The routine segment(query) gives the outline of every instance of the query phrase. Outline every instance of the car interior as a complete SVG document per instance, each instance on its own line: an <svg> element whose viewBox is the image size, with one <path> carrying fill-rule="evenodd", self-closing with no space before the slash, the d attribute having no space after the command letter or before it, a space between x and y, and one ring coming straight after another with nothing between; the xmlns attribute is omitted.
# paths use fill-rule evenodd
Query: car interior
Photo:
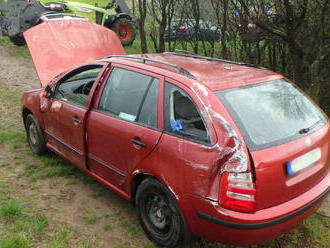
<svg viewBox="0 0 330 248"><path fill-rule="evenodd" d="M207 140L207 132L203 121L196 107L189 97L184 95L180 91L176 90L171 93L170 102L170 111L171 127L174 119L176 123L180 122L175 131L191 137L196 138L203 141Z"/></svg>
<svg viewBox="0 0 330 248"><path fill-rule="evenodd" d="M97 69L88 70L88 71L81 72L73 76L61 83L58 87L56 92L55 97L62 100L71 102L75 104L83 105L84 106L86 102L91 89L93 84L96 79L99 72L100 72L101 68L97 68Z"/></svg>

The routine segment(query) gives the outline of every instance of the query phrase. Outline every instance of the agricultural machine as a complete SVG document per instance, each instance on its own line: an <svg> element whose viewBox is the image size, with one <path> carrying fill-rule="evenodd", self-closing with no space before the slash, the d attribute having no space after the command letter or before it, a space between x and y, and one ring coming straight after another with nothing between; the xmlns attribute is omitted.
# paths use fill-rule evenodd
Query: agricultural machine
<svg viewBox="0 0 330 248"><path fill-rule="evenodd" d="M49 15L59 13L81 16L85 17L98 24L113 30L118 36L124 46L131 45L135 39L136 31L133 19L132 19L129 8L124 0L112 0L108 5L101 7L83 3L67 1L61 1L49 2L45 4L35 0L0 0L0 30L3 36L8 36L13 43L17 45L24 45L25 41L23 36L23 32L32 27L41 23L43 15Z"/></svg>

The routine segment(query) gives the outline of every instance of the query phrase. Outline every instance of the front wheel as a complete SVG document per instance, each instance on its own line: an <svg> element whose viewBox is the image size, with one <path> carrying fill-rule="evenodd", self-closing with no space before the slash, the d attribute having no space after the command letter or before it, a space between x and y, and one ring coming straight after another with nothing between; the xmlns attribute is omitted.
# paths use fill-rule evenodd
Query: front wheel
<svg viewBox="0 0 330 248"><path fill-rule="evenodd" d="M143 182L138 188L136 196L136 209L138 217L142 227L149 238L158 245L164 247L174 247L186 244L190 241L190 233L186 225L183 217L179 209L171 195L171 193L165 186L155 179L150 179Z"/></svg>
<svg viewBox="0 0 330 248"><path fill-rule="evenodd" d="M26 117L25 121L25 125L27 136L28 141L30 147L33 152L39 155L43 154L47 151L46 144L42 131L34 116L30 114Z"/></svg>
<svg viewBox="0 0 330 248"><path fill-rule="evenodd" d="M128 19L129 18L118 18L110 27L108 25L108 28L112 29L118 36L123 46L128 46L132 44L135 39L136 35L136 31L135 26L133 21Z"/></svg>

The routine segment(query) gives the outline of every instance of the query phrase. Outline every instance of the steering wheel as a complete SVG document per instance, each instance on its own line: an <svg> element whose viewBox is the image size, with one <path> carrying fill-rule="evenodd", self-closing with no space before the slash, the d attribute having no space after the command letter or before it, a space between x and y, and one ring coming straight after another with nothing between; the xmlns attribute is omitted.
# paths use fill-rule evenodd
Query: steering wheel
<svg viewBox="0 0 330 248"><path fill-rule="evenodd" d="M91 89L94 82L95 81L91 81L87 83L83 86L82 90L82 94L84 94L88 96L89 94Z"/></svg>

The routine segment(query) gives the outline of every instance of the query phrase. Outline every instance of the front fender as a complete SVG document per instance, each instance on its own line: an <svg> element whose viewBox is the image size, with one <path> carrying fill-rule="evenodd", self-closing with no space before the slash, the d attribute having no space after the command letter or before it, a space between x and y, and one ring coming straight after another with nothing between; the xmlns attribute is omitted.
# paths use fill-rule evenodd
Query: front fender
<svg viewBox="0 0 330 248"><path fill-rule="evenodd" d="M44 89L38 89L36 90L28 91L23 94L22 103L22 115L24 122L27 115L27 114L32 113L36 119L41 129L44 129L45 125L44 124L43 115L41 111L40 110L40 97L41 95L44 91Z"/></svg>

